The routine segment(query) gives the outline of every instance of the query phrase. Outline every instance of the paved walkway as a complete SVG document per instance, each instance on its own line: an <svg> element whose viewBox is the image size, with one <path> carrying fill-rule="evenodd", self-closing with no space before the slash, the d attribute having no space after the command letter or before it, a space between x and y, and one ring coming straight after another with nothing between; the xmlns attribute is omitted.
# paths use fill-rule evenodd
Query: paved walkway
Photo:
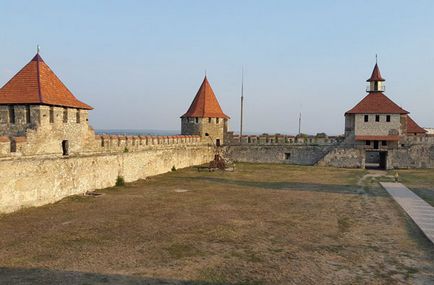
<svg viewBox="0 0 434 285"><path fill-rule="evenodd" d="M381 184L395 200L406 212L412 219L427 237L434 243L434 208L410 190L404 185L400 183L381 182Z"/></svg>

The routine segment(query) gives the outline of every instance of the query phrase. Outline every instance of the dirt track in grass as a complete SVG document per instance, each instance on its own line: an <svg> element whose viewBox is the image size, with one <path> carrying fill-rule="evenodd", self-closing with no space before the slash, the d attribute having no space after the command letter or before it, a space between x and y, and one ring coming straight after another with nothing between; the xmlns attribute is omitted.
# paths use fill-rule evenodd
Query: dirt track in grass
<svg viewBox="0 0 434 285"><path fill-rule="evenodd" d="M430 244L388 195L373 181L365 181L362 186L356 185L365 172L358 170L264 164L238 164L236 172L198 172L193 168L180 170L133 183L99 191L105 195L94 197L74 196L44 207L28 209L0 217L0 284L407 284L411 283L434 284L434 246Z"/></svg>

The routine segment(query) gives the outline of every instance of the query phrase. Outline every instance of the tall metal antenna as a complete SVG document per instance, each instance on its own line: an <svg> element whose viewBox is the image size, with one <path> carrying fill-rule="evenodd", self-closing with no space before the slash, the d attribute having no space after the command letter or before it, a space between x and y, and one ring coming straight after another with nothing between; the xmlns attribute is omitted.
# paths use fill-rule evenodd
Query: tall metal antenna
<svg viewBox="0 0 434 285"><path fill-rule="evenodd" d="M299 115L299 119L298 132L299 136L301 133L301 126L302 114L300 111Z"/></svg>
<svg viewBox="0 0 434 285"><path fill-rule="evenodd" d="M375 55L376 63L377 65L378 58L378 54Z"/></svg>
<svg viewBox="0 0 434 285"><path fill-rule="evenodd" d="M243 107L244 95L243 97L244 89L244 68L242 65L242 73L241 90L241 96L240 101L241 99L240 114L240 143L242 142L243 128Z"/></svg>

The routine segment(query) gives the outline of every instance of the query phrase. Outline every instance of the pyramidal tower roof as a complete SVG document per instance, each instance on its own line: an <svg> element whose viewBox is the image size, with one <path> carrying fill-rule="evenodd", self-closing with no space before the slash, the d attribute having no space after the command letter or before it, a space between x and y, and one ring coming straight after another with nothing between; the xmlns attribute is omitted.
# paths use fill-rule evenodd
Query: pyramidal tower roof
<svg viewBox="0 0 434 285"><path fill-rule="evenodd" d="M381 76L380 70L377 63L376 63L372 72L371 76L367 81L367 82L384 81L386 80Z"/></svg>
<svg viewBox="0 0 434 285"><path fill-rule="evenodd" d="M37 53L30 62L26 65L0 89L0 104L35 104L59 106L91 110L92 107L78 100L61 81L45 62L38 53Z"/></svg>
<svg viewBox="0 0 434 285"><path fill-rule="evenodd" d="M344 114L407 114L410 113L399 106L381 92L371 92L365 97L354 107Z"/></svg>
<svg viewBox="0 0 434 285"><path fill-rule="evenodd" d="M369 91L369 94L362 99L358 104L344 114L408 114L409 112L405 110L395 103L389 98L380 91L375 91L373 92ZM374 81L385 81L381 76L379 68L377 62L375 65L370 79L366 80L369 82Z"/></svg>
<svg viewBox="0 0 434 285"><path fill-rule="evenodd" d="M229 119L230 117L224 114L216 97L208 80L206 76L205 77L193 101L188 110L185 114L181 116L181 118L188 117L198 117L202 118L206 117L217 118L224 118Z"/></svg>

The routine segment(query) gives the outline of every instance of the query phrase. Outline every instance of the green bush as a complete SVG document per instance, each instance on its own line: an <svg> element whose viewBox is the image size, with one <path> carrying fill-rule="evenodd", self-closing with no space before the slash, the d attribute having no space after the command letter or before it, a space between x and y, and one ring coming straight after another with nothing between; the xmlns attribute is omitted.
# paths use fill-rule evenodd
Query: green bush
<svg viewBox="0 0 434 285"><path fill-rule="evenodd" d="M124 186L125 185L125 181L123 177L124 176L118 176L116 180L116 184L115 185L119 187L122 186Z"/></svg>
<svg viewBox="0 0 434 285"><path fill-rule="evenodd" d="M171 169L171 171L176 171L177 170L174 164Z"/></svg>

